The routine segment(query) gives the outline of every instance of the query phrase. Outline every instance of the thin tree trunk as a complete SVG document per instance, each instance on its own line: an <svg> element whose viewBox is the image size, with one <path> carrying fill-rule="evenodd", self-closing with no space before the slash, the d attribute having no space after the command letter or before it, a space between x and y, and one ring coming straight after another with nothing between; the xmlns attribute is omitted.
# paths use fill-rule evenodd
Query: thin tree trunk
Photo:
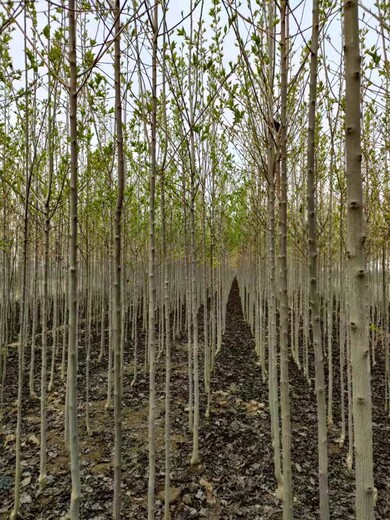
<svg viewBox="0 0 390 520"><path fill-rule="evenodd" d="M69 426L69 444L71 463L71 471L72 487L70 507L70 520L79 520L79 512L81 495L79 449L77 398L77 373L78 369L77 362L77 338L78 286L77 257L77 244L78 194L77 190L78 172L77 112L77 73L76 50L76 0L69 0L68 5L69 29L69 62L70 76L69 99L70 134L70 151L71 155L70 176L70 230L69 253L69 310L68 314L69 322L68 347L68 377L67 381Z"/></svg>
<svg viewBox="0 0 390 520"><path fill-rule="evenodd" d="M148 427L149 457L148 498L148 520L154 520L155 516L155 467L156 451L155 430L156 408L156 356L155 333L155 311L156 293L155 270L155 197L157 161L157 145L156 141L157 133L157 63L158 41L158 15L159 1L157 0L154 7L151 23L152 27L152 97L151 124L151 145L150 150L151 158L150 181L149 210L149 313L148 334L149 368L149 423Z"/></svg>
<svg viewBox="0 0 390 520"><path fill-rule="evenodd" d="M287 37L287 12L288 8L286 0L282 0L281 5L281 123L280 134L281 172L281 187L279 207L280 245L279 255L280 283L279 287L280 301L280 345L281 357L280 361L281 369L280 379L281 383L281 406L282 428L283 474L283 520L292 520L293 514L292 480L291 459L291 434L289 388L289 370L288 365L289 361L288 342L288 299L287 260L287 86L287 68L288 64Z"/></svg>
<svg viewBox="0 0 390 520"><path fill-rule="evenodd" d="M319 5L318 0L313 0L313 15L311 49L308 130L307 173L308 222L309 262L309 292L315 363L315 387L317 400L319 481L320 505L320 520L326 520L330 519L329 510L328 475L327 433L326 410L326 400L324 366L320 314L320 301L318 291L318 267L317 234L316 182L315 169L315 135L318 67L318 61L317 56L318 52L319 24Z"/></svg>
<svg viewBox="0 0 390 520"><path fill-rule="evenodd" d="M121 349L122 327L122 256L121 252L122 218L124 191L124 155L122 129L121 77L120 70L121 61L120 38L121 29L120 22L120 0L115 0L114 14L115 18L115 42L114 46L115 52L115 111L118 164L118 185L117 200L115 212L114 251L114 283L113 306L113 339L114 361L114 423L115 431L114 454L114 493L113 516L114 520L119 520L121 511L121 485L122 463L122 360Z"/></svg>
<svg viewBox="0 0 390 520"><path fill-rule="evenodd" d="M374 492L373 469L371 381L370 368L369 333L366 308L366 295L365 234L365 228L363 214L363 197L361 167L360 116L361 112L360 99L360 61L359 38L359 17L357 0L344 0L344 11L346 90L346 148L347 170L347 272L349 292L349 329L351 345L351 359L353 394L353 409L356 474L356 520L372 520L374 516Z"/></svg>
<svg viewBox="0 0 390 520"><path fill-rule="evenodd" d="M30 159L29 119L28 115L29 97L27 50L27 43L25 38L25 104L26 110L24 136L25 136L25 183L24 206L23 229L23 243L21 263L21 282L20 291L19 314L20 318L19 323L18 367L18 386L17 409L16 443L15 450L16 454L15 465L15 473L14 506L10 516L12 520L16 520L19 515L21 484L21 446L22 424L22 403L24 383L25 341L25 330L27 314L27 266L29 223L29 201L32 173L32 167L30 164ZM25 6L24 19L24 33L27 34L27 9Z"/></svg>

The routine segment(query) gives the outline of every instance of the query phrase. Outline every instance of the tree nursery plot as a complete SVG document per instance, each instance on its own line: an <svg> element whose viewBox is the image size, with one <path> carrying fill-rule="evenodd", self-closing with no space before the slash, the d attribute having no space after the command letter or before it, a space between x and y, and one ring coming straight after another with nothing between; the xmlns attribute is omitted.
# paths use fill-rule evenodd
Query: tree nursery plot
<svg viewBox="0 0 390 520"><path fill-rule="evenodd" d="M388 1L326 0L299 1L175 0L21 0L0 5L0 520L208 519L213 520L390 520L390 377L389 328L390 180L390 5Z"/></svg>

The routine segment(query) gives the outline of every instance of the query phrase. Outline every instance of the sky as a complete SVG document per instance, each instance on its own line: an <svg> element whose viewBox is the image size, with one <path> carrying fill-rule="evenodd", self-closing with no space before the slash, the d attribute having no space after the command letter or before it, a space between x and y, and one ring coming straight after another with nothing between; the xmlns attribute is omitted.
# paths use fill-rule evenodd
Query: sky
<svg viewBox="0 0 390 520"><path fill-rule="evenodd" d="M178 31L183 28L188 32L191 18L189 15L194 5L199 4L193 11L193 23L195 27L201 15L206 27L205 38L210 42L212 35L210 25L211 19L209 14L213 4L213 0L170 0L168 4L167 19L167 26L171 33L170 40L178 39ZM307 0L294 0L289 3L291 8L290 23L290 41L294 54L291 61L292 69L291 78L299 68L302 50L306 48L310 39L311 19L311 2ZM326 35L322 45L332 74L338 75L342 51L340 14L335 10L326 22L325 31ZM19 9L11 39L11 53L15 69L19 69L22 73L20 81L13 82L15 91L24 88L24 57L23 12ZM366 11L377 13L374 0L364 0L365 9L360 8L361 28L366 31L366 44L367 48L378 47L378 52L383 58L382 43L377 30L377 20ZM97 19L93 14L89 14L87 27L88 37L96 41L90 49L95 55L104 45L107 34L113 25L109 17ZM239 25L243 40L247 41L254 29L246 20L250 17L250 13L258 8L258 1L239 0L225 0L225 4L236 6L240 14ZM234 31L230 27L223 39L223 60L225 68L237 59L238 47ZM40 33L47 24L47 12L49 4L47 0L36 0L36 4L38 26ZM99 69L108 79L112 84L112 57L105 51L98 65ZM146 86L150 75L150 56L147 40L141 51L142 60L145 64L143 74ZM378 95L376 85L380 85L380 78L375 67L369 72L373 83L371 96ZM128 0L122 16L122 24L131 19L133 0ZM222 26L228 23L228 13L222 2L220 17ZM130 68L135 64L134 55L134 46L132 41L129 48L129 60ZM31 22L27 19L27 29L26 34L29 41L28 46L32 44ZM138 90L137 74L132 74L133 89ZM47 93L45 84L38 92L38 97L45 97ZM41 66L38 73L44 77L47 73L47 67ZM0 12L6 13L6 5L3 0L0 4ZM4 103L4 95L0 88L0 108ZM51 10L55 11L56 0L53 0ZM41 40L44 46L47 40L43 34ZM108 1L102 1L101 5L108 5ZM128 109L132 112L133 106L129 104ZM93 6L101 0L93 0ZM122 42L122 48L126 48L126 42ZM42 43L38 42L36 46L41 47ZM30 82L33 74L29 72ZM131 41L131 34L126 40ZM379 91L379 98L384 93ZM142 29L139 23L138 30ZM19 5L16 1L15 8ZM337 5L342 6L340 1ZM85 15L81 14L80 19ZM128 7L131 12L127 12Z"/></svg>

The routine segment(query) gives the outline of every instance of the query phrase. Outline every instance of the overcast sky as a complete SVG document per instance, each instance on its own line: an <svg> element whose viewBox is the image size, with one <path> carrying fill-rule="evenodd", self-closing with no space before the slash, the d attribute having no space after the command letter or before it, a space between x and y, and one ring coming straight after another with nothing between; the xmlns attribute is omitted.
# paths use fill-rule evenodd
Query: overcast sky
<svg viewBox="0 0 390 520"><path fill-rule="evenodd" d="M311 16L311 2L307 0L293 0L290 4L291 8L290 23L291 44L295 53L292 59L292 75L299 66L301 50L306 47L310 38ZM325 53L333 71L337 73L341 58L341 30L339 14L335 13L328 22L326 28ZM177 30L183 27L188 30L190 22L189 14L193 2L189 0L170 0L168 5L167 24L169 29L174 28L171 38L177 38ZM20 12L14 25L15 29L12 34L11 49L15 69L24 70L23 12ZM88 17L88 31L90 38L96 40L96 45L92 49L96 55L108 32L112 25L112 21L108 18L96 20L91 13ZM379 53L382 53L382 43L377 31L377 20L361 8L360 14L362 21L361 27L367 30L366 43L367 47L378 46ZM224 38L223 47L225 67L237 58L238 49L234 31L230 28ZM250 10L254 10L258 7L256 1L248 2L244 1L238 8L241 15L240 28L244 42L248 37L248 32L254 30L251 24L245 22L245 17L250 17ZM195 27L202 13L206 29L206 39L210 39L211 35L209 10L212 6L212 0L205 0L203 6L199 5L193 12L193 22ZM41 32L47 23L47 16L48 2L44 0L37 0L36 5L38 16L38 27ZM111 80L112 76L112 57L106 52L98 66ZM123 12L122 22L126 23L132 11L132 0L129 0ZM376 14L377 10L373 0L365 0L364 5ZM221 25L226 24L228 19L227 11L222 5L221 14ZM148 50L143 50L142 58L146 65L151 62ZM371 72L374 84L380 84L380 78L375 70ZM24 77L14 85L16 90L24 86ZM48 72L44 66L39 68L39 74L43 76ZM27 26L27 35L31 40L32 36L29 20ZM45 96L45 88L38 93L39 97ZM5 4L1 3L0 9L5 13ZM46 38L42 35L42 43L46 43ZM130 7L130 14L126 11ZM4 101L0 99L0 106ZM121 47L126 47L124 42ZM56 10L53 6L52 12Z"/></svg>

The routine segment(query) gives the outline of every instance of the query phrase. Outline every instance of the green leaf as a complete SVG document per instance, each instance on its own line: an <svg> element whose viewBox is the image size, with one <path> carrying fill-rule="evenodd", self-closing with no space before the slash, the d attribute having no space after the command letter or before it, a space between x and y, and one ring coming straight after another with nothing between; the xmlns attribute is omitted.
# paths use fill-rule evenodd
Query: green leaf
<svg viewBox="0 0 390 520"><path fill-rule="evenodd" d="M44 36L48 39L50 38L50 26L48 25L46 25L43 30L42 32Z"/></svg>
<svg viewBox="0 0 390 520"><path fill-rule="evenodd" d="M371 49L372 50L367 50L366 53L367 54L371 57L372 61L372 63L376 68L379 64L381 59L381 57L378 53L378 50L377 50L374 45Z"/></svg>

